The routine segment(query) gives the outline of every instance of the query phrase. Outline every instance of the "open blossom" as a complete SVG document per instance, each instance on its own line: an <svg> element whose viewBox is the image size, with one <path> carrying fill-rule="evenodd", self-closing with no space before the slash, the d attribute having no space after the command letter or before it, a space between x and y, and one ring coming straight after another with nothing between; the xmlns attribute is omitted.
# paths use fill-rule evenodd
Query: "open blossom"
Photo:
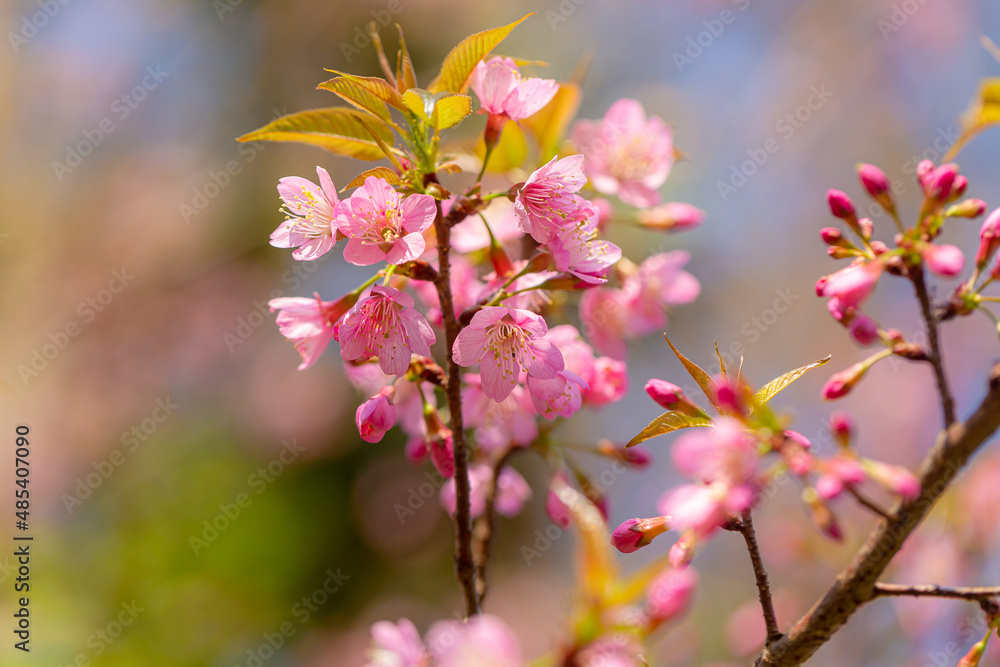
<svg viewBox="0 0 1000 667"><path fill-rule="evenodd" d="M387 431L396 423L396 413L392 401L394 393L394 388L390 386L384 388L377 394L360 405L356 412L356 423L363 441L374 443L381 441Z"/></svg>
<svg viewBox="0 0 1000 667"><path fill-rule="evenodd" d="M835 297L842 308L857 307L870 295L875 286L881 272L881 265L878 261L854 264L821 279L817 286L817 291L820 296Z"/></svg>
<svg viewBox="0 0 1000 667"><path fill-rule="evenodd" d="M637 100L625 98L617 101L610 107L601 121L580 120L575 124L571 133L571 140L586 157L588 174L595 189L603 194L616 195L625 203L642 209L658 204L661 199L657 189L666 181L675 159L671 130L657 117L647 118L642 106Z"/></svg>
<svg viewBox="0 0 1000 667"><path fill-rule="evenodd" d="M342 357L348 361L375 356L383 373L399 376L404 375L409 366L412 353L430 355L430 344L435 343L435 334L423 316L413 309L414 301L409 295L389 286L374 286L366 292L344 318L339 330L339 338L342 348Z"/></svg>
<svg viewBox="0 0 1000 667"><path fill-rule="evenodd" d="M372 643L366 654L367 661L364 667L425 667L428 663L428 657L418 632L410 620L403 618L395 624L388 621L377 621L371 628Z"/></svg>
<svg viewBox="0 0 1000 667"><path fill-rule="evenodd" d="M597 239L598 215L597 208L591 204L586 203L572 221L551 233L547 245L552 255L555 267L558 271L570 273L585 282L595 284L606 282L608 269L622 258L622 251L618 246L608 241Z"/></svg>
<svg viewBox="0 0 1000 667"><path fill-rule="evenodd" d="M292 258L302 261L315 260L333 248L336 242L337 225L335 221L339 205L338 194L327 171L317 166L320 186L300 177L287 177L280 179L277 189L283 202L286 219L270 236L270 245L280 248L296 248Z"/></svg>
<svg viewBox="0 0 1000 667"><path fill-rule="evenodd" d="M522 667L522 654L514 633L499 617L487 614L472 617L463 623L455 620L439 621L432 625L426 636L426 645L434 660L433 667Z"/></svg>
<svg viewBox="0 0 1000 667"><path fill-rule="evenodd" d="M653 623L660 624L674 619L684 612L691 603L697 583L697 573L691 568L676 569L670 568L660 574L650 583L647 594L646 612Z"/></svg>
<svg viewBox="0 0 1000 667"><path fill-rule="evenodd" d="M333 337L335 321L345 312L337 305L342 304L343 300L336 302L323 302L317 294L313 299L301 297L285 297L273 299L267 302L271 311L280 310L276 322L282 335L289 340L301 356L302 362L297 369L302 370L314 365Z"/></svg>
<svg viewBox="0 0 1000 667"><path fill-rule="evenodd" d="M485 453L501 452L512 446L526 447L532 444L538 436L538 426L532 400L524 386L518 384L503 401L498 402L484 394L479 374L466 374L463 378L462 402L465 407L465 425L475 428L476 443Z"/></svg>
<svg viewBox="0 0 1000 667"><path fill-rule="evenodd" d="M424 252L426 245L422 232L432 224L436 214L434 199L428 195L415 194L404 198L383 179L368 176L363 185L356 190L350 198L341 202L337 222L342 232L349 238L343 255L349 263L365 266L385 261L391 264L399 264L417 259Z"/></svg>
<svg viewBox="0 0 1000 667"><path fill-rule="evenodd" d="M578 375L568 370L560 370L554 379L539 379L528 376L526 383L536 411L545 419L552 420L558 416L569 417L576 413L580 408L582 403L582 392L588 388L586 381Z"/></svg>
<svg viewBox="0 0 1000 667"><path fill-rule="evenodd" d="M576 213L586 202L577 193L587 181L584 171L584 157L580 155L572 155L559 160L554 156L550 162L533 172L520 188L514 203L515 214L520 229L529 234L539 243L546 243L553 232L564 226L569 216Z"/></svg>
<svg viewBox="0 0 1000 667"><path fill-rule="evenodd" d="M534 115L549 103L556 93L559 86L555 80L535 78L522 78L516 63L511 58L501 57L494 57L479 62L470 78L470 86L477 96L482 110L491 115L500 116L513 120L519 120Z"/></svg>
<svg viewBox="0 0 1000 667"><path fill-rule="evenodd" d="M558 372L564 369L564 361L558 349L543 337L548 330L543 318L531 312L503 307L486 307L475 314L467 327L461 331L455 341L453 353L455 362L462 366L469 366L479 363L481 367L480 373L483 392L495 401L502 401L511 393L518 381L522 368L532 377L543 380L556 378Z"/></svg>
<svg viewBox="0 0 1000 667"><path fill-rule="evenodd" d="M513 517L519 514L532 493L529 485L517 471L508 466L502 469L498 478L495 501L496 510L501 516ZM485 464L472 465L469 470L470 490L470 513L473 519L482 515L485 510L486 500L486 491L493 478L493 468ZM456 497L455 482L452 475L442 487L440 497L441 504L450 514L454 514L456 507Z"/></svg>

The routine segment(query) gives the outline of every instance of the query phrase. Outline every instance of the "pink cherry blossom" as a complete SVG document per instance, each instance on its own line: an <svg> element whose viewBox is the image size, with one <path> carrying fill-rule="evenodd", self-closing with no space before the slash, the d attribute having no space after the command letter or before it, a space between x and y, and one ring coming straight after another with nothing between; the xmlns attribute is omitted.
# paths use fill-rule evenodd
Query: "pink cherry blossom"
<svg viewBox="0 0 1000 667"><path fill-rule="evenodd" d="M520 230L530 234L538 243L546 243L553 232L562 227L571 214L575 214L586 202L576 194L587 181L584 171L584 157L580 155L572 155L559 160L554 156L550 162L533 172L519 189L514 202L514 209Z"/></svg>
<svg viewBox="0 0 1000 667"><path fill-rule="evenodd" d="M520 384L502 401L498 402L487 396L483 391L480 375L476 374L467 374L463 376L464 384L462 395L463 405L469 406L465 413L465 426L475 428L476 443L483 451L490 454L504 451L511 446L528 447L538 438L538 429L532 400L527 390Z"/></svg>
<svg viewBox="0 0 1000 667"><path fill-rule="evenodd" d="M606 275L610 267L621 259L622 251L618 246L608 241L597 239L598 210L588 202L564 227L552 231L547 244L552 256L557 271L567 272L587 283L596 284L607 282Z"/></svg>
<svg viewBox="0 0 1000 667"><path fill-rule="evenodd" d="M669 517L662 517L648 518L633 518L622 523L612 533L611 543L617 550L623 553L631 553L651 543L654 538L670 529L670 522Z"/></svg>
<svg viewBox="0 0 1000 667"><path fill-rule="evenodd" d="M856 311L850 322L849 329L851 335L860 345L867 346L872 344L878 340L878 325L873 319L860 311Z"/></svg>
<svg viewBox="0 0 1000 667"><path fill-rule="evenodd" d="M497 480L495 503L496 512L503 516L512 517L519 515L532 493L530 487L521 475L514 468L504 467ZM470 516L475 519L484 513L486 505L486 491L493 479L493 468L485 464L477 464L470 467L469 473L470 487ZM446 481L441 490L440 498L442 505L449 514L454 514L456 505L455 481L452 477Z"/></svg>
<svg viewBox="0 0 1000 667"><path fill-rule="evenodd" d="M821 462L822 473L817 480L815 487L820 497L825 500L833 499L842 493L846 488L855 486L864 482L868 477L862 464L852 457L839 455Z"/></svg>
<svg viewBox="0 0 1000 667"><path fill-rule="evenodd" d="M623 290L615 288L598 287L584 292L580 302L580 316L585 334L598 350L616 359L624 359L627 351L625 339L631 337L628 327L628 310L630 298Z"/></svg>
<svg viewBox="0 0 1000 667"><path fill-rule="evenodd" d="M506 467L501 470L497 480L497 493L495 505L497 511L501 516L512 517L517 516L522 511L525 504L532 495L531 488L521 475L511 467Z"/></svg>
<svg viewBox="0 0 1000 667"><path fill-rule="evenodd" d="M681 268L690 260L689 252L679 250L653 255L644 260L635 273L627 278L622 288L627 302L625 313L627 329L631 337L640 337L662 329L667 326L666 308L672 305L679 305L693 302L700 293L700 284L696 278Z"/></svg>
<svg viewBox="0 0 1000 667"><path fill-rule="evenodd" d="M742 423L733 418L719 418L714 428L688 429L675 443L672 450L672 459L676 468L682 473L705 483L723 481L733 486L745 483L754 476L757 466L757 455L754 441L746 431Z"/></svg>
<svg viewBox="0 0 1000 667"><path fill-rule="evenodd" d="M536 410L544 419L553 420L558 416L569 417L576 413L580 408L582 403L582 392L586 390L588 386L585 380L575 373L568 370L560 370L554 379L539 379L528 376L526 384Z"/></svg>
<svg viewBox="0 0 1000 667"><path fill-rule="evenodd" d="M512 120L519 120L532 116L548 104L557 92L559 85L555 80L532 78L523 79L516 64L511 58L494 57L488 60L480 61L471 75L470 86L477 96L482 110L492 115L505 117Z"/></svg>
<svg viewBox="0 0 1000 667"><path fill-rule="evenodd" d="M433 667L522 667L522 654L516 638L510 628L498 617L486 614L471 617L465 623L451 620L438 622L431 626L426 636L426 644L431 654L435 659Z"/></svg>
<svg viewBox="0 0 1000 667"><path fill-rule="evenodd" d="M364 395L374 395L391 384L396 389L392 402L395 407L397 423L403 432L412 438L418 438L423 442L427 436L427 428L424 416L424 404L435 409L437 401L431 384L425 382L417 383L384 373L377 363L354 363L346 362L344 366L345 374L353 386ZM422 451L426 456L426 447ZM417 444L411 446L416 450Z"/></svg>
<svg viewBox="0 0 1000 667"><path fill-rule="evenodd" d="M547 328L544 319L530 311L499 307L486 307L475 314L467 327L461 331L455 341L453 356L455 362L462 366L470 366L479 363L481 367L480 375L484 394L496 401L502 401L512 392L519 378L522 368L532 377L543 380L555 378L558 372L564 369L564 362L559 350L544 338Z"/></svg>
<svg viewBox="0 0 1000 667"><path fill-rule="evenodd" d="M412 622L404 618L396 624L386 621L378 621L371 627L372 644L366 653L367 662L364 667L427 667L428 657L419 634Z"/></svg>
<svg viewBox="0 0 1000 667"><path fill-rule="evenodd" d="M644 388L648 395L658 404L662 407L669 410L675 409L676 404L684 400L683 390L678 386L672 383L662 380L654 378L649 380L646 384Z"/></svg>
<svg viewBox="0 0 1000 667"><path fill-rule="evenodd" d="M600 122L585 120L577 121L571 133L571 140L586 157L588 174L595 189L603 194L616 195L625 203L642 209L659 203L660 196L657 190L667 179L675 159L671 130L656 116L647 119L643 106L636 100L625 98L614 103Z"/></svg>
<svg viewBox="0 0 1000 667"><path fill-rule="evenodd" d="M377 394L360 405L356 412L356 423L362 439L370 443L375 443L381 441L387 431L396 423L396 413L392 401L395 390L390 386L383 389Z"/></svg>
<svg viewBox="0 0 1000 667"><path fill-rule="evenodd" d="M271 312L279 310L276 322L282 335L288 339L299 353L302 359L298 369L303 370L313 365L328 345L334 334L334 324L343 312L337 308L338 302L324 302L317 295L314 299L299 297L283 297L270 300L268 304Z"/></svg>
<svg viewBox="0 0 1000 667"><path fill-rule="evenodd" d="M929 269L938 274L945 277L955 277L962 273L965 261L964 254L958 247L948 244L927 244L921 254Z"/></svg>
<svg viewBox="0 0 1000 667"><path fill-rule="evenodd" d="M280 248L296 248L292 258L302 261L316 260L334 247L338 228L335 222L339 206L338 194L327 171L317 166L320 186L300 177L287 177L280 179L277 189L283 202L286 219L270 236L270 245Z"/></svg>
<svg viewBox="0 0 1000 667"><path fill-rule="evenodd" d="M417 259L423 254L426 244L422 234L434 221L436 214L434 199L428 195L415 194L404 198L383 179L368 176L363 185L356 190L350 198L341 202L337 223L344 234L349 238L344 253L345 260L353 264L364 266L386 261L391 264L399 264Z"/></svg>
<svg viewBox="0 0 1000 667"><path fill-rule="evenodd" d="M435 334L423 316L413 309L414 301L409 295L389 286L374 286L366 292L344 318L339 330L342 357L348 361L375 356L383 372L398 376L404 375L409 366L412 353L430 355L429 345L435 342Z"/></svg>
<svg viewBox="0 0 1000 667"><path fill-rule="evenodd" d="M451 434L446 436L427 441L426 445L429 456L435 468L442 477L449 479L454 477L455 471L453 441Z"/></svg>
<svg viewBox="0 0 1000 667"><path fill-rule="evenodd" d="M977 266L981 269L986 265L990 258L1000 246L1000 207L991 212L984 221L981 227L980 234L980 244L977 250L975 261Z"/></svg>
<svg viewBox="0 0 1000 667"><path fill-rule="evenodd" d="M545 503L545 510L547 515L554 524L564 529L570 526L572 518L572 514L569 508L558 495L557 489L562 486L568 486L570 482L568 477L564 471L560 469L554 475L548 488Z"/></svg>
<svg viewBox="0 0 1000 667"><path fill-rule="evenodd" d="M646 210L640 211L637 216L639 224L652 229L680 231L697 227L703 223L706 215L704 211L692 205L680 202L668 202Z"/></svg>
<svg viewBox="0 0 1000 667"><path fill-rule="evenodd" d="M627 365L623 361L605 356L594 359L591 369L591 374L586 378L588 387L583 394L583 400L584 404L597 407L621 400L627 394L629 386L629 377Z"/></svg>
<svg viewBox="0 0 1000 667"><path fill-rule="evenodd" d="M657 624L667 622L680 616L691 604L697 583L697 573L691 568L676 569L670 568L660 574L651 582L647 591L646 613Z"/></svg>
<svg viewBox="0 0 1000 667"><path fill-rule="evenodd" d="M821 296L837 298L842 307L858 307L872 293L881 271L881 263L877 262L859 263L850 266L826 277L822 284L817 286L817 291L821 291Z"/></svg>

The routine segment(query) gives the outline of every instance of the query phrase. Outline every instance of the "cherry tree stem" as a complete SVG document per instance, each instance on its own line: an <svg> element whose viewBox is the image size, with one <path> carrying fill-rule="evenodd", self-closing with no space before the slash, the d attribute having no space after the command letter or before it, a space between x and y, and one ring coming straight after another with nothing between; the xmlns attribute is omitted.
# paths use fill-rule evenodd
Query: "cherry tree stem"
<svg viewBox="0 0 1000 667"><path fill-rule="evenodd" d="M927 597L962 599L975 601L986 600L996 597L1000 597L1000 586L986 587L968 587L950 588L933 585L922 585L912 586L892 584L878 583L874 585L873 597L894 596Z"/></svg>
<svg viewBox="0 0 1000 667"><path fill-rule="evenodd" d="M924 278L924 271L920 265L911 269L910 277L920 304L930 347L929 354L929 360L933 367L943 414L944 428L948 428L956 421L954 400L950 390L944 368L942 355L938 338L938 323L929 296Z"/></svg>
<svg viewBox="0 0 1000 667"><path fill-rule="evenodd" d="M766 643L769 644L780 639L782 635L779 629L771 595L768 577L760 552L756 537L751 515L748 511L741 521L735 527L744 537L753 567L761 605L766 628Z"/></svg>

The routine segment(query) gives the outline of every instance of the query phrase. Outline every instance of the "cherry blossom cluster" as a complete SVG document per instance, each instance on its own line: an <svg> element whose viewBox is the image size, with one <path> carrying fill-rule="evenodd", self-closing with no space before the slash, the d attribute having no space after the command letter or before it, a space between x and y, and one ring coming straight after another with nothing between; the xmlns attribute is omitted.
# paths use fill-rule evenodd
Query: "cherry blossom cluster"
<svg viewBox="0 0 1000 667"><path fill-rule="evenodd" d="M789 418L773 413L765 404L766 398L754 394L744 381L721 374L706 381L706 395L719 416L711 419L705 410L688 398L680 387L664 380L650 379L645 388L649 396L688 430L674 441L671 454L674 467L692 482L666 491L657 504L660 516L630 519L619 525L612 535L613 546L627 554L649 545L658 536L672 530L679 535L669 551L669 561L674 568L687 567L699 546L720 529L733 529L763 499L762 491L774 481L793 475L803 486L802 497L817 524L827 536L840 542L843 533L827 502L870 481L903 498L914 498L919 492L919 482L907 469L862 457L851 443L854 428L848 415L838 412L830 420L831 433L840 445L836 454L824 458L816 455L808 438L788 428Z"/></svg>
<svg viewBox="0 0 1000 667"><path fill-rule="evenodd" d="M986 214L987 204L978 198L962 198L969 184L954 162L937 166L928 159L918 163L916 177L924 196L915 226L904 229L887 175L877 167L867 164L858 165L858 177L863 189L894 221L897 229L892 246L874 238L875 226L870 218L858 218L855 205L846 193L831 189L828 193L828 204L833 215L843 221L854 238L838 228L828 227L820 231L831 258L851 260L848 266L819 279L816 285L816 295L827 298L828 309L834 319L847 328L852 338L861 346L882 346L880 351L834 375L824 388L823 397L830 400L842 397L852 390L875 363L892 355L918 361L927 361L927 350L904 336L897 328L885 328L861 309L884 274L924 282L925 269L945 279L960 277L966 268L965 253L957 246L936 242L947 224L961 224L962 219L973 219ZM1000 260L989 266L1000 244L1000 208L988 215L982 225L972 273L954 292L943 318L969 314L978 309L1000 327L996 317L983 303L997 300L982 294L983 289L1000 278Z"/></svg>

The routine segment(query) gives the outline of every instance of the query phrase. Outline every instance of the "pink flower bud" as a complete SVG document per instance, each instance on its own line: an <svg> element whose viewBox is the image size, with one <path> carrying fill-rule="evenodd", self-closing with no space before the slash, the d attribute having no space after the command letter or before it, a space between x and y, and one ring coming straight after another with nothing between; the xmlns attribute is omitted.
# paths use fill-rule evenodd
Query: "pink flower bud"
<svg viewBox="0 0 1000 667"><path fill-rule="evenodd" d="M858 220L858 224L861 231L861 236L866 239L870 239L873 234L874 230L874 224L870 218L865 217Z"/></svg>
<svg viewBox="0 0 1000 667"><path fill-rule="evenodd" d="M842 232L839 229L831 227L825 227L820 230L820 234L823 241L828 245L832 246L843 247L844 241Z"/></svg>
<svg viewBox="0 0 1000 667"><path fill-rule="evenodd" d="M387 431L396 423L396 412L391 400L394 393L393 387L389 386L384 388L377 394L360 405L356 412L356 423L362 439L370 443L375 443L381 441Z"/></svg>
<svg viewBox="0 0 1000 667"><path fill-rule="evenodd" d="M870 366L864 362L859 362L846 369L835 374L827 381L822 390L822 395L824 400L834 400L846 396L863 377Z"/></svg>
<svg viewBox="0 0 1000 667"><path fill-rule="evenodd" d="M929 176L935 171L935 166L933 162L925 159L919 162L916 169L916 174L918 181L923 188L926 189Z"/></svg>
<svg viewBox="0 0 1000 667"><path fill-rule="evenodd" d="M977 252L976 259L976 265L981 269L985 266L989 259L1000 246L1000 208L993 210L984 221L980 231L980 245Z"/></svg>
<svg viewBox="0 0 1000 667"><path fill-rule="evenodd" d="M880 169L874 165L861 163L857 165L857 171L861 184L871 197L878 200L890 191L890 186L889 181L885 173Z"/></svg>
<svg viewBox="0 0 1000 667"><path fill-rule="evenodd" d="M682 230L694 228L702 224L705 218L705 212L695 206L680 202L668 202L638 213L638 222L645 227L661 230Z"/></svg>
<svg viewBox="0 0 1000 667"><path fill-rule="evenodd" d="M843 534L838 521L834 515L819 497L817 492L813 489L807 489L803 496L803 498L809 506L811 513L811 517L814 523L823 533L836 542L841 542L843 538Z"/></svg>
<svg viewBox="0 0 1000 667"><path fill-rule="evenodd" d="M834 412L830 418L830 429L832 433L838 440L843 447L848 447L854 431L854 424L852 418L845 412Z"/></svg>
<svg viewBox="0 0 1000 667"><path fill-rule="evenodd" d="M928 267L934 272L945 277L953 277L961 274L964 268L964 254L957 246L946 244L941 245L927 244L921 254Z"/></svg>
<svg viewBox="0 0 1000 667"><path fill-rule="evenodd" d="M968 182L967 178L960 174L955 177L949 198L953 200L963 195L967 188Z"/></svg>
<svg viewBox="0 0 1000 667"><path fill-rule="evenodd" d="M865 470L870 478L878 484L908 500L912 500L919 495L921 488L920 484L915 475L905 468L866 459L863 463Z"/></svg>
<svg viewBox="0 0 1000 667"><path fill-rule="evenodd" d="M816 295L820 297L824 296L826 286L829 281L829 276L821 276L817 281L815 285L815 289Z"/></svg>
<svg viewBox="0 0 1000 667"><path fill-rule="evenodd" d="M429 450L431 461L439 473L444 477L449 479L454 477L455 472L453 446L453 442L451 434L443 438L432 440L429 444Z"/></svg>
<svg viewBox="0 0 1000 667"><path fill-rule="evenodd" d="M927 175L924 184L924 189L927 197L931 199L942 201L948 198L952 190L955 180L958 175L958 166L952 162L939 167Z"/></svg>
<svg viewBox="0 0 1000 667"><path fill-rule="evenodd" d="M553 485L551 483L547 493L545 504L545 511L551 521L561 528L566 529L570 527L572 515L567 505L562 501L554 490ZM558 479L564 484L569 485L569 480L564 471L560 470L554 476L553 480Z"/></svg>
<svg viewBox="0 0 1000 667"><path fill-rule="evenodd" d="M849 328L850 334L860 345L865 346L871 345L878 340L878 327L876 322L871 318L862 312L858 311L851 320Z"/></svg>
<svg viewBox="0 0 1000 667"><path fill-rule="evenodd" d="M822 296L837 297L845 307L858 306L868 297L874 288L881 272L881 264L876 261L864 263L857 263L828 276L826 281L822 288ZM816 289L820 287L819 282Z"/></svg>
<svg viewBox="0 0 1000 667"><path fill-rule="evenodd" d="M620 524L612 533L611 544L622 553L631 553L651 543L654 538L669 530L669 518L664 516L644 519L634 518Z"/></svg>
<svg viewBox="0 0 1000 667"><path fill-rule="evenodd" d="M429 454L427 442L424 437L420 436L409 438L404 448L404 454L407 460L414 464L420 464L427 460Z"/></svg>
<svg viewBox="0 0 1000 667"><path fill-rule="evenodd" d="M654 378L648 381L645 386L646 393L657 403L662 407L669 410L673 409L676 404L684 400L683 390L678 386L668 382Z"/></svg>
<svg viewBox="0 0 1000 667"><path fill-rule="evenodd" d="M680 568L684 567L690 563L694 556L695 538L694 532L689 530L682 534L668 552L668 560L671 566L675 568Z"/></svg>
<svg viewBox="0 0 1000 667"><path fill-rule="evenodd" d="M658 575L651 583L647 592L646 612L649 617L651 627L656 627L681 615L691 603L697 583L697 575L692 568L676 569L671 568Z"/></svg>
<svg viewBox="0 0 1000 667"><path fill-rule="evenodd" d="M827 194L828 204L832 213L835 217L843 219L853 226L853 224L856 220L856 212L854 204L847 194L841 191L834 189L830 189Z"/></svg>
<svg viewBox="0 0 1000 667"><path fill-rule="evenodd" d="M949 207L945 212L945 217L954 217L975 218L983 215L986 211L987 205L982 199L965 199Z"/></svg>
<svg viewBox="0 0 1000 667"><path fill-rule="evenodd" d="M598 447L598 451L604 455L617 460L627 465L636 469L641 469L647 467L652 460L652 455L648 449L640 445L636 445L628 448L614 444L610 441L602 441Z"/></svg>
<svg viewBox="0 0 1000 667"><path fill-rule="evenodd" d="M723 376L718 376L714 379L715 399L715 403L720 410L734 414L741 415L745 413L745 405L742 394L744 393L741 387L727 377Z"/></svg>

